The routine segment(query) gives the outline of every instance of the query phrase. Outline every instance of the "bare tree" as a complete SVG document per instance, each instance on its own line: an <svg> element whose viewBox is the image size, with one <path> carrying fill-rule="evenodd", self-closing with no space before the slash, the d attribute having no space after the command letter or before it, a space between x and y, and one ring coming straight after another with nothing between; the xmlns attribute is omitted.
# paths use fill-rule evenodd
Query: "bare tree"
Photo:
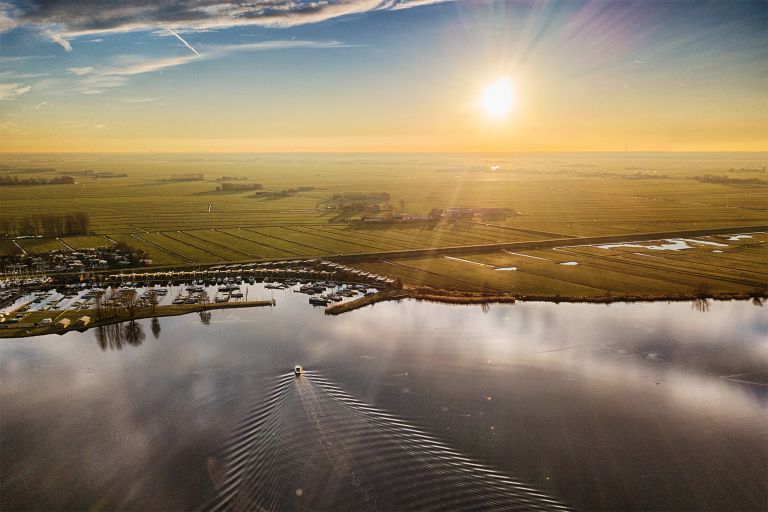
<svg viewBox="0 0 768 512"><path fill-rule="evenodd" d="M707 313L710 309L710 301L706 298L697 298L692 301L692 309L702 312Z"/></svg>
<svg viewBox="0 0 768 512"><path fill-rule="evenodd" d="M117 308L116 306L118 299L116 290L114 288L110 288L108 292L102 296L102 303L100 307L101 313L100 313L102 318L111 318L117 315Z"/></svg>
<svg viewBox="0 0 768 512"><path fill-rule="evenodd" d="M126 290L122 295L122 306L131 318L136 315L139 306L137 295L134 290Z"/></svg>
<svg viewBox="0 0 768 512"><path fill-rule="evenodd" d="M151 311L154 315L156 308L156 306L158 302L158 295L156 291L151 289L148 293L148 300L150 305Z"/></svg>
<svg viewBox="0 0 768 512"><path fill-rule="evenodd" d="M124 327L124 338L127 343L133 346L140 346L144 341L146 336L143 329L142 325L134 320L130 320Z"/></svg>
<svg viewBox="0 0 768 512"><path fill-rule="evenodd" d="M104 310L104 306L105 294L100 294L95 296L94 308L96 312L97 318L100 319L105 317Z"/></svg>
<svg viewBox="0 0 768 512"><path fill-rule="evenodd" d="M161 327L159 319L157 317L153 317L151 323L151 327L152 333L155 339L158 339L161 331Z"/></svg>

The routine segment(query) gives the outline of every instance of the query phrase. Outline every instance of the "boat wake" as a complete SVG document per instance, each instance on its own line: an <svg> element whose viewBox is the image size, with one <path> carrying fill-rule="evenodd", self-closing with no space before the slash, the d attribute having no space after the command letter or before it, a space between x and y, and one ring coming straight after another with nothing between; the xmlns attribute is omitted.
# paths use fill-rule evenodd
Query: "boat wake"
<svg viewBox="0 0 768 512"><path fill-rule="evenodd" d="M217 487L217 495L205 508L210 511L243 510L568 510L563 504L501 473L461 455L450 447L397 417L357 400L317 372L305 370L299 379L292 372L275 380L264 398L252 407L234 433L211 472Z"/></svg>

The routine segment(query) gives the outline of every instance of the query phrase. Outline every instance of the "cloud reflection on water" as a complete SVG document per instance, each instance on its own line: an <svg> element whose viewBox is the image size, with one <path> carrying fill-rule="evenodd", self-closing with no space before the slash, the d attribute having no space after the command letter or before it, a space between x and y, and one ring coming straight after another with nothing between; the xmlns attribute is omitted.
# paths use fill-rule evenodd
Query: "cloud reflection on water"
<svg viewBox="0 0 768 512"><path fill-rule="evenodd" d="M265 380L299 363L322 371L360 399L414 420L466 453L486 459L581 508L596 508L604 497L613 508L760 504L766 493L743 483L764 481L768 471L758 452L766 446L766 372L768 365L768 319L764 309L745 303L715 302L708 313L692 310L688 303L596 305L527 303L490 306L484 315L480 308L410 302L386 303L331 319L293 294L279 295L277 308L213 312L209 326L194 315L162 319L162 335L147 343L145 330L155 331L155 321L147 320L89 332L3 342L0 346L0 424L5 471L0 480L0 508L84 508L98 501L111 508L189 508L201 502L212 487L205 464L242 417L244 405L261 392ZM704 458L708 469L694 481L683 477ZM720 378L746 373L757 385ZM672 478L673 488L650 492ZM26 489L42 486L33 498Z"/></svg>

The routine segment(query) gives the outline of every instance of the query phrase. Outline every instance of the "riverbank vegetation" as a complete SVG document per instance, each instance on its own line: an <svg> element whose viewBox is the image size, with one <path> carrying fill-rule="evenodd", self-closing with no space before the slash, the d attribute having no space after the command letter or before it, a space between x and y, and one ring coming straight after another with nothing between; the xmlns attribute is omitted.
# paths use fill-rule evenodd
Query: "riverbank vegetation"
<svg viewBox="0 0 768 512"><path fill-rule="evenodd" d="M11 324L7 327L0 329L0 338L8 338L27 337L48 334L62 334L72 330L100 327L143 319L182 315L192 313L199 313L203 314L208 311L220 309L260 307L271 306L275 304L273 300L256 300L218 303L207 303L133 307L123 308L117 311L102 309L101 314L98 308L86 310L67 310L62 312L49 324L42 324L44 318L50 318L50 313L42 311L34 312L26 317L23 326Z"/></svg>
<svg viewBox="0 0 768 512"><path fill-rule="evenodd" d="M484 308L492 304L523 302L581 303L601 304L643 302L690 302L693 308L702 311L708 311L711 301L751 300L754 305L762 307L766 297L765 292L745 293L723 293L715 295L703 293L698 294L658 295L638 295L570 296L566 297L546 295L526 295L516 296L508 294L499 294L436 289L425 287L390 290L369 295L350 301L330 306L325 310L326 314L335 316L373 305L379 302L398 301L406 299L456 305L480 305Z"/></svg>

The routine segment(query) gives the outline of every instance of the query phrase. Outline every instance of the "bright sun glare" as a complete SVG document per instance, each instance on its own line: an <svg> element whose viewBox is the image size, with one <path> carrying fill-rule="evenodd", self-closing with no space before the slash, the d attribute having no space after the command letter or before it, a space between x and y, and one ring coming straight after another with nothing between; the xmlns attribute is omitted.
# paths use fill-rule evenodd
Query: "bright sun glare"
<svg viewBox="0 0 768 512"><path fill-rule="evenodd" d="M494 82L488 85L483 91L479 99L479 105L489 117L496 118L501 118L507 115L515 106L515 94L514 85L511 79L507 77L501 77Z"/></svg>

